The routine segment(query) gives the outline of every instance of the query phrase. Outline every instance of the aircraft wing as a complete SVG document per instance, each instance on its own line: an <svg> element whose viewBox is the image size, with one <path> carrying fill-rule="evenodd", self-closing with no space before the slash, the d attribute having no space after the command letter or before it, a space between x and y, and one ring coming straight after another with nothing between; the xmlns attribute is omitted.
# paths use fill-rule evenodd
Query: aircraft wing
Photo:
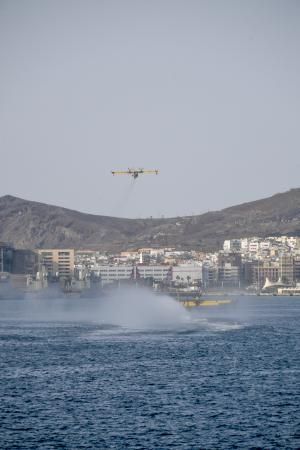
<svg viewBox="0 0 300 450"><path fill-rule="evenodd" d="M114 175L122 175L127 174L125 175L130 174L133 172L125 171L112 171L110 172Z"/></svg>

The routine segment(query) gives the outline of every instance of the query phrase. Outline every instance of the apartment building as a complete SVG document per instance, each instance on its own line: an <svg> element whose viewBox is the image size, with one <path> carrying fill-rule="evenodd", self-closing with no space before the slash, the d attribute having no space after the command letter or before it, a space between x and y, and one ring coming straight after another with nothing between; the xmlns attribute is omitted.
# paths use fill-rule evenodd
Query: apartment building
<svg viewBox="0 0 300 450"><path fill-rule="evenodd" d="M41 263L45 268L48 274L53 277L66 278L71 276L74 274L74 270L75 254L74 249L42 249L37 251L41 258Z"/></svg>
<svg viewBox="0 0 300 450"><path fill-rule="evenodd" d="M283 281L289 283L293 283L294 281L294 258L290 255L282 255L279 260L280 264L280 276Z"/></svg>
<svg viewBox="0 0 300 450"><path fill-rule="evenodd" d="M217 285L218 277L218 269L216 265L208 263L204 263L203 268L203 283L204 287L208 287L215 286Z"/></svg>
<svg viewBox="0 0 300 450"><path fill-rule="evenodd" d="M237 252L241 251L241 240L239 239L232 239L230 240L225 240L223 246L223 250L226 252Z"/></svg>
<svg viewBox="0 0 300 450"><path fill-rule="evenodd" d="M218 267L218 277L219 283L223 286L236 286L239 284L240 280L240 268L237 266L232 265L229 261L225 263L221 265L223 266Z"/></svg>

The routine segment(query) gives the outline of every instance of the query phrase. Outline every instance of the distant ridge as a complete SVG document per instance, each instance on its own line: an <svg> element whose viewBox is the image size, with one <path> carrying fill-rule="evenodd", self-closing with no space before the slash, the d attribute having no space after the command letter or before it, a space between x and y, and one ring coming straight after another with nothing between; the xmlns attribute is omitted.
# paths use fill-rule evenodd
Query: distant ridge
<svg viewBox="0 0 300 450"><path fill-rule="evenodd" d="M83 213L65 208L26 200L9 195L0 197L0 241L12 242L17 248L61 248L65 247L78 248L86 248L117 251L123 249L150 246L154 247L163 246L212 250L220 248L224 239L235 238L246 236L293 235L300 236L300 187L259 200L195 216L160 219L130 219L110 217Z"/></svg>

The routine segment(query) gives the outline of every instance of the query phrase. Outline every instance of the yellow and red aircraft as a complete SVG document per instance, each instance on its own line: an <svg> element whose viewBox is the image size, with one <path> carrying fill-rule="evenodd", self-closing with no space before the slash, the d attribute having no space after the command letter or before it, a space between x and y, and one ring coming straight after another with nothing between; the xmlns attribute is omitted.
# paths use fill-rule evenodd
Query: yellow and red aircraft
<svg viewBox="0 0 300 450"><path fill-rule="evenodd" d="M146 170L141 168L137 169L129 169L125 171L112 171L110 172L114 175L130 175L135 179L137 179L139 175L144 174L154 174L158 175L159 171L157 169L153 170Z"/></svg>

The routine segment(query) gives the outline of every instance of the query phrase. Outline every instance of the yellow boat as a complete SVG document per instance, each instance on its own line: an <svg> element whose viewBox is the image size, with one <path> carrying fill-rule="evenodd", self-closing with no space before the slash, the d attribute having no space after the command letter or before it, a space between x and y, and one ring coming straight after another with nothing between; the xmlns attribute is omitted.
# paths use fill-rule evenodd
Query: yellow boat
<svg viewBox="0 0 300 450"><path fill-rule="evenodd" d="M199 300L193 299L189 299L191 300L185 300L181 301L181 303L184 307L188 308L192 308L196 307L201 306L201 301Z"/></svg>
<svg viewBox="0 0 300 450"><path fill-rule="evenodd" d="M232 303L232 300L228 299L221 300L207 299L191 299L189 300L185 300L181 301L182 305L187 308L202 307L210 307L228 304Z"/></svg>

